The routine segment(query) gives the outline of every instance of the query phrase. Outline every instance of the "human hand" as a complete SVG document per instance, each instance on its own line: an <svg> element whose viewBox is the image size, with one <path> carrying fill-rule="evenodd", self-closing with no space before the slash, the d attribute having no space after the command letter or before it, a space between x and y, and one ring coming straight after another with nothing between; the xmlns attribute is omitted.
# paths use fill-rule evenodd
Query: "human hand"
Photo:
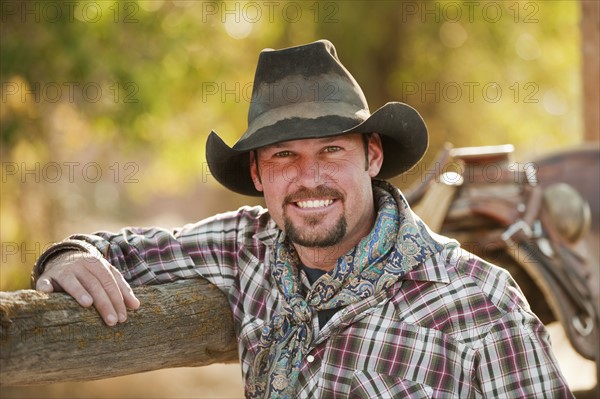
<svg viewBox="0 0 600 399"><path fill-rule="evenodd" d="M46 293L64 291L73 296L80 305L84 307L94 306L106 324L113 327L118 322L125 322L127 318L127 309L137 309L140 305L131 288L119 271L104 259L96 257L86 252L81 251L69 250L52 257L45 265L45 271L39 277L36 283L36 290Z"/></svg>

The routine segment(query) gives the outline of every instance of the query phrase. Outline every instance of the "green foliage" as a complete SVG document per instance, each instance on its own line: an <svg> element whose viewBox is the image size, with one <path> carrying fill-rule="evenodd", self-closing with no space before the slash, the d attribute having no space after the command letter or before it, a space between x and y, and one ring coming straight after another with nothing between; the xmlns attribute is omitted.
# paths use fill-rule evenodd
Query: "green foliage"
<svg viewBox="0 0 600 399"><path fill-rule="evenodd" d="M421 111L430 127L432 155L448 140L456 146L514 143L520 158L579 143L581 135L580 43L577 1L499 2L454 2L368 1L346 2L197 2L193 1L117 2L11 2L2 2L1 49L2 106L0 128L2 148L2 290L23 287L36 252L67 234L107 225L140 224L164 211L162 200L194 196L195 207L180 207L181 216L195 218L213 211L223 211L248 200L232 196L227 200L210 177L205 184L204 141L213 128L232 145L244 129L257 52L266 47L280 48L327 37L335 44L341 59L363 87L373 111L388 101L403 100ZM53 179L53 163L60 165L62 177ZM99 166L102 177L95 180L93 164ZM68 176L70 162L77 162L73 176Z"/></svg>

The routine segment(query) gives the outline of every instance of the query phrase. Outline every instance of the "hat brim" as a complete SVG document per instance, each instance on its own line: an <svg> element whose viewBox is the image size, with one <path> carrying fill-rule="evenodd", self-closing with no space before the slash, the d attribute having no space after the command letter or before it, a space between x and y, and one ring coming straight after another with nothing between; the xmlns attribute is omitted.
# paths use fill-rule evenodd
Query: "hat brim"
<svg viewBox="0 0 600 399"><path fill-rule="evenodd" d="M327 137L352 133L378 133L382 139L384 158L381 170L377 177L383 179L388 179L408 171L422 158L428 148L428 135L426 126L422 118L415 109L406 104L398 102L390 102L381 107L362 122L338 117L322 117L317 120L290 119L279 121L263 132L258 132L230 147L213 131L209 134L206 145L206 157L209 169L214 178L227 188L240 194L252 196L262 196L262 193L255 188L250 173L250 151L269 145L292 140ZM293 125L295 129L288 129L285 125Z"/></svg>

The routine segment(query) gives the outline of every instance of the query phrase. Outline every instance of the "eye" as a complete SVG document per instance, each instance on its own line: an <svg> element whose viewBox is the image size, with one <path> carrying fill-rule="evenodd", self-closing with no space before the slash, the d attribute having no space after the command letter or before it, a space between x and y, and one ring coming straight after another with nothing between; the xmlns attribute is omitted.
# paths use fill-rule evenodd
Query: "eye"
<svg viewBox="0 0 600 399"><path fill-rule="evenodd" d="M291 151L283 150L285 151L280 151L274 154L274 157L281 158L283 158L288 157L292 155L292 153Z"/></svg>
<svg viewBox="0 0 600 399"><path fill-rule="evenodd" d="M328 153L332 153L337 152L342 150L342 148L338 146L327 146L324 150L324 152Z"/></svg>

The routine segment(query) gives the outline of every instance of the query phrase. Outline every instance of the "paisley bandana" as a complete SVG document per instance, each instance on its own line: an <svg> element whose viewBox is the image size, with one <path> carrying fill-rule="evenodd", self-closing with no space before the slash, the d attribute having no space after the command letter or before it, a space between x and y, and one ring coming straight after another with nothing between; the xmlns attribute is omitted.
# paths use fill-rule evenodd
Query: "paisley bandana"
<svg viewBox="0 0 600 399"><path fill-rule="evenodd" d="M276 315L263 327L258 353L251 368L247 381L246 394L248 398L293 398L302 361L313 340L312 320L320 310L333 309L349 305L381 292L402 278L411 265L423 261L430 252L423 249L421 235L425 227L420 221L407 223L400 219L411 212L405 212L406 204L398 189L385 181L373 181L373 187L377 216L372 231L344 256L339 258L334 269L317 280L306 296L302 295L299 274L299 259L293 245L281 232L276 243L272 261L272 275L284 299L281 313Z"/></svg>

